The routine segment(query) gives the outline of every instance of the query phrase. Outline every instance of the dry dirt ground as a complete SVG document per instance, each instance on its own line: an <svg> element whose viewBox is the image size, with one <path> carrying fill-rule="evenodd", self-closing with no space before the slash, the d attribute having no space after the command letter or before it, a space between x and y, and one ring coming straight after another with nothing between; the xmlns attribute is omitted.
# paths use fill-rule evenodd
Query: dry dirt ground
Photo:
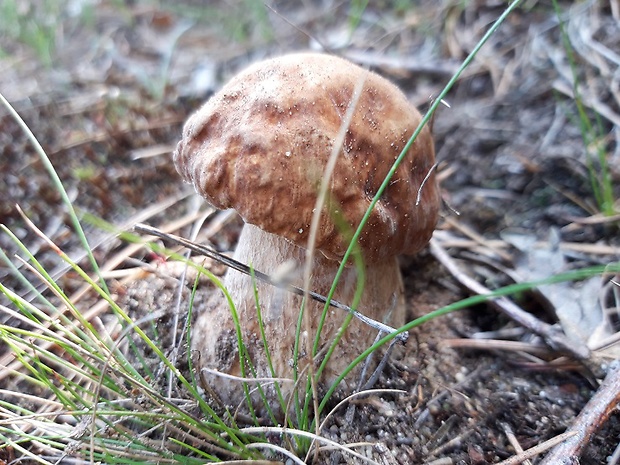
<svg viewBox="0 0 620 465"><path fill-rule="evenodd" d="M206 207L179 179L170 157L185 118L236 72L254 60L291 51L324 48L368 66L397 83L424 110L507 4L500 1L444 2L372 1L356 20L356 2L315 1L240 2L153 2L75 1L65 8L53 2L4 2L15 9L14 20L0 18L0 91L23 117L49 156L77 209L126 229L140 221L189 237L193 229L188 217L197 217ZM490 288L583 267L619 261L618 217L603 218L590 179L606 169L617 199L620 159L620 20L618 3L613 1L561 2L559 17L549 1L526 1L492 37L449 94L433 123L445 209L436 239L468 274ZM536 344L540 340L494 308L481 304L431 321L414 331L402 356L390 362L376 387L402 389L404 394L375 395L355 401L355 409L343 409L325 427L323 435L340 443L372 442L381 445L362 449L380 463L482 464L499 462L566 431L595 391L600 380L555 352L506 351L495 345L456 347L474 336ZM15 205L70 255L80 258L80 250L59 197L37 155L14 119L0 108L0 219L31 248L68 293L81 284L23 224ZM614 333L616 299L599 299L609 278L596 277L594 284L568 283L554 299L549 294L521 293L517 303L542 320L559 326L582 344L581 315L558 316L557 307L579 299L594 315L585 336L602 327ZM402 262L411 319L470 295L429 250ZM118 275L109 279L135 317L172 306L176 281L145 272L138 278L125 281ZM612 414L582 454L581 464L608 464L620 440L620 415ZM233 250L240 224L237 218L222 215L210 218L196 238L224 250ZM99 263L105 263L125 245L97 226L86 224L88 237ZM575 99L574 78L578 79L584 111L593 128L586 148ZM124 260L117 269L134 270L138 263L152 263L154 258L143 251ZM24 291L1 264L0 281L18 292ZM351 459L337 453L323 453L320 463L347 463ZM560 17L572 46L573 69L559 29ZM2 234L0 247L9 258L16 251L13 244ZM601 148L607 164L586 157ZM162 327L172 324L170 315L161 318Z"/></svg>

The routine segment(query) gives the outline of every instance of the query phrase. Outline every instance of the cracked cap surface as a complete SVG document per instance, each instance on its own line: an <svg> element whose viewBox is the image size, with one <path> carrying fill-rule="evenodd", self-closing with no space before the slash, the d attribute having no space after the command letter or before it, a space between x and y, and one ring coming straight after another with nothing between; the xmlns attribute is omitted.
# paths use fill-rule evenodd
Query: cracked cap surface
<svg viewBox="0 0 620 465"><path fill-rule="evenodd" d="M175 166L186 182L190 182L207 201L217 208L234 208L245 221L305 248L322 176L358 81L364 78L364 85L340 151L329 187L331 210L323 209L316 245L328 258L342 258L348 246L333 218L339 217L354 231L395 160L420 122L421 116L397 87L384 78L338 57L322 54L300 53L259 62L238 74L188 120L174 154ZM401 254L413 254L425 246L430 239L438 218L439 189L433 172L422 188L420 204L416 206L416 199L422 183L435 163L433 142L430 130L426 126L413 144L372 213L359 239L365 259L370 262Z"/></svg>

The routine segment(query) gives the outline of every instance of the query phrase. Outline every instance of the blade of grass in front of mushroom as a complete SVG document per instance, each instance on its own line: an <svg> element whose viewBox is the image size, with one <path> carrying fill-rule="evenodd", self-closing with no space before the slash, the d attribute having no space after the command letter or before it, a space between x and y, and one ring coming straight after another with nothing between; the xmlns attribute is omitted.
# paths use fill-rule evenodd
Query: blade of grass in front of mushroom
<svg viewBox="0 0 620 465"><path fill-rule="evenodd" d="M167 251L166 256L173 257L184 262L193 267L200 273L205 274L218 289L223 293L228 304L236 335L241 374L243 380L248 379L247 369L255 373L253 365L242 337L242 332L238 313L235 305L228 291L222 282L209 271L192 262L187 258ZM251 417L255 423L258 423L258 419L255 413L254 407L252 403L250 389L246 381L242 381L242 387L244 394L244 398L249 410ZM202 400L202 396L196 391L192 389L192 395L199 400L204 412L212 416L219 420L215 411ZM165 249L155 244L148 244L154 250L162 253ZM124 236L126 240L131 240L132 235L126 232ZM170 369L176 372L176 368L172 364L168 363ZM139 241L139 238L133 236L133 240ZM234 425L234 416L230 417Z"/></svg>
<svg viewBox="0 0 620 465"><path fill-rule="evenodd" d="M337 229L346 242L353 245L352 256L354 265L357 271L356 289L350 307L353 311L357 309L362 298L366 277L365 265L361 250L357 241L353 241L353 231L346 221L342 213L338 211L336 207L330 199L323 199L319 197L317 201L316 211L322 209L323 203L327 201L329 214ZM319 335L327 317L327 307L324 307L318 327L312 351L313 356L317 355L320 343ZM328 360L327 355L316 374L318 380ZM320 214L316 216L316 224L319 225ZM309 289L309 283L306 283L305 289ZM338 341L334 340L333 346L337 345ZM329 352L334 352L332 347ZM353 312L348 313L353 316ZM329 183L325 182L326 187ZM313 217L313 226L315 219ZM326 175L328 170L326 168Z"/></svg>
<svg viewBox="0 0 620 465"><path fill-rule="evenodd" d="M243 340L242 330L238 314L236 308L231 307L231 314L235 328L237 338L238 352L241 374L245 403L248 408L249 414L256 426L260 424L259 419L256 414L251 395L254 390L258 391L260 397L272 422L277 423L276 419L262 387L262 381L258 379L258 375L256 369ZM270 358L267 344L262 323L261 308L256 289L254 271L250 265L250 274L255 296L255 306L258 314L257 319L259 324L263 346L266 351L268 359ZM256 387L251 389L248 384L247 380L256 380ZM272 376L274 380L278 377L274 375L271 367ZM248 378L248 370L252 376ZM279 386L277 380L275 386ZM280 392L278 387L278 393Z"/></svg>
<svg viewBox="0 0 620 465"><path fill-rule="evenodd" d="M200 273L197 273L192 288L188 304L188 314L187 319L191 322L194 311L194 307L196 295L198 289L200 277ZM196 376L196 371L194 367L191 351L187 351L187 358L188 370L192 387L197 392L199 392L198 380ZM186 346L191 348L191 335L192 325L188 324L185 329L185 334L183 335Z"/></svg>
<svg viewBox="0 0 620 465"><path fill-rule="evenodd" d="M444 98L454 85L460 76L473 60L481 48L496 31L505 20L516 8L520 4L521 0L514 0L493 24L476 45L472 51L465 59L461 65L431 105L428 111L424 116L422 120L393 164L390 170L373 198L367 210L355 232L349 245L345 253L327 298L331 299L335 293L336 287L343 272L347 262L374 208L388 186L394 174L406 156L413 143L420 133L425 125L428 124L432 117ZM330 396L334 389L330 388L329 392ZM340 379L336 382L340 383Z"/></svg>
<svg viewBox="0 0 620 465"><path fill-rule="evenodd" d="M320 219L320 212L324 203L328 202L328 211L340 234L347 240L355 246L352 255L357 274L356 290L349 308L356 310L362 298L366 276L365 266L358 242L351 242L353 231L346 222L342 214L338 212L335 206L327 197L327 189L333 168L331 162L336 160L339 154L339 150L334 150L330 159L330 164L326 167L320 193L317 200L309 237L313 242ZM329 346L319 366L314 374L315 382L319 380L329 361L346 331L354 316L354 312L349 312ZM329 306L325 306L320 317L312 349L312 358L316 357L319 352L320 337L322 328L327 318ZM305 398L302 418L308 420L309 401L315 398L315 394L312 390L312 380L308 379L305 394ZM350 116L348 113L343 121L344 133L350 121ZM314 247L307 249L306 257L314 255ZM357 102L355 97L352 102L351 116ZM310 283L306 282L303 289L309 289ZM337 141L334 147L340 147ZM307 264L305 272L308 272L309 268ZM311 259L306 258L310 264ZM305 278L310 279L309 274Z"/></svg>
<svg viewBox="0 0 620 465"><path fill-rule="evenodd" d="M364 86L368 72L366 72L355 84L349 104L343 117L327 163L323 171L312 216L305 255L306 263L304 267L303 284L304 294L300 311L304 328L309 337L312 337L311 326L309 316L305 310L305 304L308 300L311 283L312 266L314 259L317 235L324 206L328 205L331 216L336 217L335 210L329 203L328 195L332 177L350 125ZM320 375L314 373L313 364L309 364L308 383L304 403L302 419L308 420L309 399L314 399L315 415L318 415L317 392L316 384ZM316 357L320 343L320 338L329 310L329 304L326 303L321 314L311 350L305 349L311 354L312 358ZM363 291L363 263L358 269L358 279L356 293L357 301L350 307L356 309ZM330 351L323 361L323 368L329 359L337 342L335 342ZM300 328L298 325L295 341L295 347L299 348ZM335 282L327 302L331 300L335 290ZM349 317L343 323L345 330L350 322ZM345 221L340 221L341 225L339 230L343 230ZM296 350L296 357L300 352ZM341 336L343 331L339 331Z"/></svg>
<svg viewBox="0 0 620 465"><path fill-rule="evenodd" d="M269 342L265 333L265 328L262 316L262 307L261 307L257 283L253 268L250 268L257 315L257 320L261 339L269 372L274 380L274 385L278 401L282 412L287 412L287 402L282 393L279 380L277 381L278 375L274 367L269 346ZM272 409L269 404L268 400L263 391L259 382L258 386L261 398L273 424L278 424ZM291 428L294 427L289 415L286 415L287 423Z"/></svg>
<svg viewBox="0 0 620 465"><path fill-rule="evenodd" d="M241 339L241 330L239 322L238 315L235 305L228 291L222 282L208 270L193 262L175 253L172 253L157 244L148 244L151 248L159 253L164 253L172 258L184 260L191 266L197 270L199 274L204 274L224 295L230 309L232 318L234 322L239 345L239 354L242 378L246 380L247 376L246 368L248 367L255 377L256 373L251 360L247 354L247 350L245 345ZM189 390L191 395L197 400L203 412L208 416L214 419L218 425L223 426L224 424L214 410L204 400L196 388L195 382L191 382L191 386L186 386ZM242 381L242 385L244 390L244 395L250 409L250 415L254 422L258 424L258 419L255 414L253 408L250 395L250 390L247 382ZM232 424L232 428L226 427L233 431L236 427L236 421L233 414L228 413L228 419ZM132 237L134 241L141 239L127 233L127 237ZM188 327L188 342L190 336ZM235 438L234 434L230 433L233 438Z"/></svg>

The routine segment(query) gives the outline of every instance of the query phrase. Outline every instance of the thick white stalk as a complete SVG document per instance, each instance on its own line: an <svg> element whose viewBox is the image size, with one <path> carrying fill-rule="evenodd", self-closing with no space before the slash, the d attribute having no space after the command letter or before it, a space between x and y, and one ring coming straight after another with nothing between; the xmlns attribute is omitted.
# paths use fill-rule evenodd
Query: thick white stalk
<svg viewBox="0 0 620 465"><path fill-rule="evenodd" d="M259 303L267 341L276 377L293 379L295 336L302 298L283 289L260 282L252 283L252 278L230 269L223 281L235 304L238 313L244 341L259 377L271 377L258 324L254 285L258 288ZM207 368L237 376L241 375L237 346L237 338L230 309L222 295L218 293L210 301L208 309L197 315L192 331L192 348L196 354L197 368ZM302 286L302 274L305 251L288 241L246 223L233 258L251 266L255 269L298 286ZM388 257L382 262L369 264L366 268L366 278L361 302L358 310L370 318L398 327L405 323L402 281L396 257ZM321 377L322 384L331 384L350 362L374 342L377 331L354 318ZM302 372L311 359L310 354L324 304L311 300L304 306L310 318L310 334L302 333L298 370ZM339 262L325 258L318 252L312 267L312 290L326 296L339 266ZM209 374L203 370L203 377L227 404L236 405L244 398L241 384L233 380ZM353 267L346 267L333 298L347 305L351 304L357 288L357 270ZM330 307L320 338L322 350L331 343L347 315L346 311ZM341 386L342 392L351 392L358 383L359 370ZM282 392L288 396L292 391L293 383L282 384ZM275 392L272 385L266 389L270 400L275 400Z"/></svg>

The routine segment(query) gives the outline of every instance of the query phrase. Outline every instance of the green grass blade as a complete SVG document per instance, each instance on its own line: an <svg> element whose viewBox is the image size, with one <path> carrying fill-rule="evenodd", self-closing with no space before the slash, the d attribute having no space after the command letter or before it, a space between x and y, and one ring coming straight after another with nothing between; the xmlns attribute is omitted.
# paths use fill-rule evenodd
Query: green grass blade
<svg viewBox="0 0 620 465"><path fill-rule="evenodd" d="M101 287L109 293L104 280L102 277L97 263L72 203L54 167L46 153L36 137L21 117L13 107L6 99L0 91L0 101L18 124L33 146L43 165L46 169L51 179L54 186L59 193L68 212L70 220L94 271L98 276Z"/></svg>

